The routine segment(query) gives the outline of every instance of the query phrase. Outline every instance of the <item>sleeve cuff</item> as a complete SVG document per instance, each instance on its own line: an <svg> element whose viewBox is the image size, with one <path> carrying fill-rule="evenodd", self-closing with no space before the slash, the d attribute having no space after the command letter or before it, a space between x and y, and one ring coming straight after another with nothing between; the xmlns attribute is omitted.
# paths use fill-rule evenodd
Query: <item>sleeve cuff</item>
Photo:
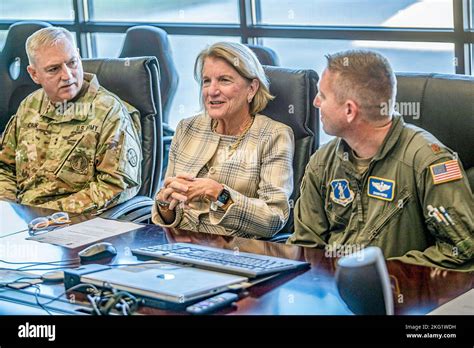
<svg viewBox="0 0 474 348"><path fill-rule="evenodd" d="M244 198L242 194L235 190L224 184L223 183L224 188L230 193L230 198L234 202L228 206L226 210L225 210L220 207L215 211L211 209L209 211L209 216L211 224L218 225L222 223L222 221L236 210ZM235 211L234 214L235 216Z"/></svg>
<svg viewBox="0 0 474 348"><path fill-rule="evenodd" d="M162 227L173 228L177 227L181 221L182 220L183 212L182 208L178 207L175 208L175 218L173 222L169 224L165 223L160 214L158 210L160 210L159 209L155 200L155 203L152 208L152 219L153 223Z"/></svg>

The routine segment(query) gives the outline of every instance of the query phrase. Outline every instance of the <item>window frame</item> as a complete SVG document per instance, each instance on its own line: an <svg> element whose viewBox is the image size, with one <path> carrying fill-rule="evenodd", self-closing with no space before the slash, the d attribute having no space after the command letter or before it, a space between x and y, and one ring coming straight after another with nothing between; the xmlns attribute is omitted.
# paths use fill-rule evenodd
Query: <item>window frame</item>
<svg viewBox="0 0 474 348"><path fill-rule="evenodd" d="M242 43L249 43L258 44L261 38L290 38L348 40L401 41L412 41L453 43L455 48L455 55L457 62L455 69L456 74L472 75L473 71L470 45L474 43L474 31L470 28L471 4L470 0L453 0L453 10L454 28L391 28L346 26L348 27L330 26L309 26L269 25L257 24L261 13L260 0L238 0L239 16L239 24L166 23L162 22L115 22L91 21L92 15L92 0L72 0L74 12L74 21L50 21L51 24L63 26L69 30L76 32L76 38L83 57L96 57L96 43L91 33L124 33L131 27L138 25L151 25L158 26L166 31L171 35L198 35L221 36L235 36L240 37ZM5 30L18 20L0 20L0 30Z"/></svg>

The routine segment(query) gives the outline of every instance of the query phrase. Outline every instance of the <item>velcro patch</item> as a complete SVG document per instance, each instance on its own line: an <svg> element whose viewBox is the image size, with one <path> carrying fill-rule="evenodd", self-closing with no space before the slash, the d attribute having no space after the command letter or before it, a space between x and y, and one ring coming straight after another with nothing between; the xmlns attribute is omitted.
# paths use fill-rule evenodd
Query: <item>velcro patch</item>
<svg viewBox="0 0 474 348"><path fill-rule="evenodd" d="M457 160L450 160L445 162L437 164L431 165L430 169L434 184L438 184L451 181L460 179L463 177Z"/></svg>
<svg viewBox="0 0 474 348"><path fill-rule="evenodd" d="M394 197L395 185L395 181L387 179L371 176L368 180L368 196L379 199L388 201L392 201Z"/></svg>

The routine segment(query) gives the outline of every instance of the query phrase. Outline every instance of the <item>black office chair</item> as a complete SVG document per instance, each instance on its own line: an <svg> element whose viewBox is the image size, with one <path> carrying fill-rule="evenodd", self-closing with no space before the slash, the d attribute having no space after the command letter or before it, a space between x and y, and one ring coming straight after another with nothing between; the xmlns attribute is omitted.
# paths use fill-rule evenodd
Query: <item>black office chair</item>
<svg viewBox="0 0 474 348"><path fill-rule="evenodd" d="M161 95L162 116L163 161L162 176L164 176L167 167L169 150L174 132L174 130L168 124L173 99L176 92L179 81L179 75L175 64L173 58L171 46L166 31L157 27L145 25L131 27L127 30L121 51L119 57L123 58L127 57L150 56L154 56L158 59L159 65L159 80Z"/></svg>
<svg viewBox="0 0 474 348"><path fill-rule="evenodd" d="M274 50L270 48L265 46L257 45L246 44L246 46L252 50L255 54L262 65L277 66L281 65L280 64L278 56Z"/></svg>
<svg viewBox="0 0 474 348"><path fill-rule="evenodd" d="M25 47L26 39L32 34L38 30L52 25L48 23L39 21L25 21L12 24L9 28L4 46L0 54L0 135L3 131L10 117L15 114L20 103L25 96L38 89L31 79L26 69L28 65L28 59Z"/></svg>
<svg viewBox="0 0 474 348"><path fill-rule="evenodd" d="M319 145L319 110L312 105L314 99L317 93L318 74L312 70L300 70L278 67L264 66L265 72L269 79L270 83L270 91L275 97L261 113L275 120L283 123L291 127L294 133L295 141L295 151L293 163L294 179L294 188L291 198L292 201L289 219L283 230L268 240L275 242L284 242L294 230L293 215L293 204L299 198L300 192L300 187L304 172L311 155L315 152Z"/></svg>
<svg viewBox="0 0 474 348"><path fill-rule="evenodd" d="M401 73L397 73L398 89L397 102L403 102L407 104L399 104L399 108L406 122L412 123L428 131L438 138L442 143L458 153L460 159L466 171L472 191L474 188L474 100L474 77L459 75L435 74ZM414 115L416 104L412 103L419 103L420 109L420 115Z"/></svg>
<svg viewBox="0 0 474 348"><path fill-rule="evenodd" d="M135 58L97 59L83 59L84 71L96 74L101 85L118 96L118 97L132 105L140 111L142 131L142 149L143 153L142 172L142 185L137 196L126 202L105 211L101 216L105 217L137 222L147 221L151 217L149 208L153 203L153 198L160 184L162 161L162 134L160 93L158 81L158 63L155 57L139 57Z"/></svg>
<svg viewBox="0 0 474 348"><path fill-rule="evenodd" d="M171 46L166 31L156 27L145 25L128 28L121 51L119 58L133 57L152 56L156 57L159 63L159 81L161 94L162 112L163 116L162 121L167 124L169 120L169 115L172 103L179 81L179 75L173 59Z"/></svg>

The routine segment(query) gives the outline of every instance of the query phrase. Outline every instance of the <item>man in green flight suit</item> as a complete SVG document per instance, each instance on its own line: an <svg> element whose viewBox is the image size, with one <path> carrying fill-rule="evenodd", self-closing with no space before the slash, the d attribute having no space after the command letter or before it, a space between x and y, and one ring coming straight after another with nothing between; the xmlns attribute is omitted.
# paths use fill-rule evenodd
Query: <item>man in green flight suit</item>
<svg viewBox="0 0 474 348"><path fill-rule="evenodd" d="M396 79L388 60L379 54L368 51L348 51L327 56L328 63L319 84L319 92L313 104L320 109L321 121L325 132L338 137L319 149L310 159L301 187L301 195L295 207L295 231L287 243L311 247L324 247L328 250L358 250L370 245L380 246L386 258L396 258L405 262L468 271L474 270L474 246L473 197L466 175L456 155L429 133L412 125L405 124L401 116L394 112L394 103L396 96Z"/></svg>
<svg viewBox="0 0 474 348"><path fill-rule="evenodd" d="M20 105L17 112L10 120L0 141L0 199L58 210L81 213L91 211L98 211L129 199L138 193L141 183L141 131L138 111L99 85L96 75L83 72L81 60L70 32L61 27L47 27L36 32L28 38L26 45L29 62L28 71L33 81L43 87L25 98Z"/></svg>

